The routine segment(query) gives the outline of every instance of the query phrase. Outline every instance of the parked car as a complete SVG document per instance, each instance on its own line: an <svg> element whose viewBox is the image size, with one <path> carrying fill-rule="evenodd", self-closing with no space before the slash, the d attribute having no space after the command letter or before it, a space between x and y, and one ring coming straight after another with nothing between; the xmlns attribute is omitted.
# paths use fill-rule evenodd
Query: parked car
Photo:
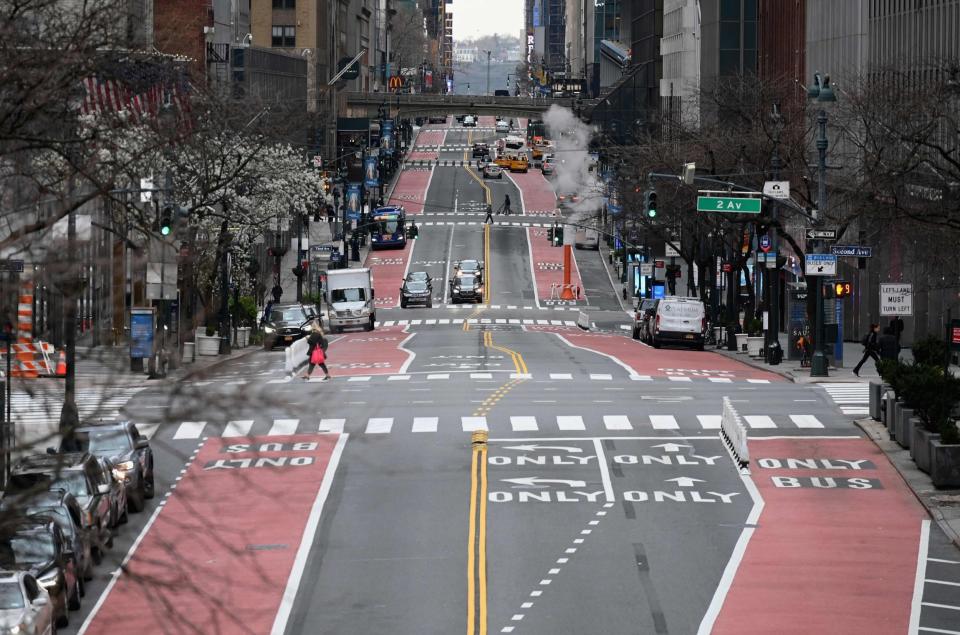
<svg viewBox="0 0 960 635"><path fill-rule="evenodd" d="M453 278L450 283L451 287L451 300L454 304L464 302L483 303L483 287L482 282L479 276L471 275L463 275Z"/></svg>
<svg viewBox="0 0 960 635"><path fill-rule="evenodd" d="M32 493L47 490L65 490L74 496L81 508L83 525L92 535L95 558L99 559L104 550L112 545L112 534L109 527L111 510L110 485L100 482L100 467L95 457L85 453L27 455L13 466L7 491Z"/></svg>
<svg viewBox="0 0 960 635"><path fill-rule="evenodd" d="M501 167L495 163L489 163L484 166L482 173L484 179L490 178L503 179L503 171Z"/></svg>
<svg viewBox="0 0 960 635"><path fill-rule="evenodd" d="M400 300L401 308L405 308L411 304L421 304L428 308L432 308L432 291L430 286L424 281L415 281L405 280L400 290L401 295Z"/></svg>
<svg viewBox="0 0 960 635"><path fill-rule="evenodd" d="M128 521L128 508L127 489L124 481L113 475L114 465L109 459L99 456L95 456L100 468L99 483L109 485L108 495L110 502L110 516L109 527L114 528Z"/></svg>
<svg viewBox="0 0 960 635"><path fill-rule="evenodd" d="M114 474L127 487L127 503L134 512L142 511L146 500L154 497L154 460L152 450L147 439L141 435L134 424L128 421L115 421L82 426L76 429L71 439L63 439L60 448L60 452L73 451L87 452L112 461Z"/></svg>
<svg viewBox="0 0 960 635"><path fill-rule="evenodd" d="M31 574L21 571L2 571L0 575L0 622L6 634L21 634L52 635L55 629L54 624L53 607L48 593Z"/></svg>
<svg viewBox="0 0 960 635"><path fill-rule="evenodd" d="M472 115L466 115L463 120L463 127L477 127L477 122L476 118Z"/></svg>
<svg viewBox="0 0 960 635"><path fill-rule="evenodd" d="M652 322L656 306L656 300L651 298L642 298L639 301L634 314L634 322L632 330L632 335L633 339L639 339L645 342L649 342L649 326Z"/></svg>
<svg viewBox="0 0 960 635"><path fill-rule="evenodd" d="M509 133L511 129L507 121L499 120L496 124L495 129L497 133Z"/></svg>
<svg viewBox="0 0 960 635"><path fill-rule="evenodd" d="M15 514L29 519L38 518L48 518L54 521L63 533L70 549L75 553L82 580L92 580L94 571L94 560L91 533L84 529L82 517L83 512L73 495L63 490L52 490L20 496L15 495L5 497L0 503L0 513Z"/></svg>
<svg viewBox="0 0 960 635"><path fill-rule="evenodd" d="M472 150L472 158L484 157L490 155L490 149L488 144L483 142L473 143Z"/></svg>
<svg viewBox="0 0 960 635"><path fill-rule="evenodd" d="M74 555L66 550L63 534L54 522L49 521L38 524L22 524L18 526L4 526L0 532L0 569L25 571L31 574L49 594L57 626L64 627L69 623L68 610L80 609L81 597L80 583Z"/></svg>
<svg viewBox="0 0 960 635"><path fill-rule="evenodd" d="M651 344L656 348L660 348L663 343L674 343L692 346L700 350L704 348L706 324L705 308L703 302L697 298L671 297L657 299L651 332Z"/></svg>
<svg viewBox="0 0 960 635"><path fill-rule="evenodd" d="M288 346L297 340L307 335L311 318L303 304L276 304L272 306L269 315L265 316L264 325L264 336L263 345L266 350L272 350L276 345Z"/></svg>
<svg viewBox="0 0 960 635"><path fill-rule="evenodd" d="M428 116L428 123L433 124L443 124L447 122L447 117L438 115Z"/></svg>

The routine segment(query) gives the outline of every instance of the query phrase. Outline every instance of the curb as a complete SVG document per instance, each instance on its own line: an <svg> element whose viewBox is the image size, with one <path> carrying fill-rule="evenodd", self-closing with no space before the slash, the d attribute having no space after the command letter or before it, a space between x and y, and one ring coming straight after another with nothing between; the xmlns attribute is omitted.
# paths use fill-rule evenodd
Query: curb
<svg viewBox="0 0 960 635"><path fill-rule="evenodd" d="M798 383L796 377L791 371L774 366L758 363L748 356L742 356L722 348L716 347L713 352L724 356L752 367L781 376L793 383ZM803 384L808 382L799 382Z"/></svg>
<svg viewBox="0 0 960 635"><path fill-rule="evenodd" d="M854 422L886 457L900 476L903 482L956 548L960 548L960 534L950 524L938 506L933 505L914 488L911 481L880 442L897 443L885 436L886 427L871 418L854 420Z"/></svg>
<svg viewBox="0 0 960 635"><path fill-rule="evenodd" d="M189 369L185 365L180 367L184 369L184 375L180 377L172 377L168 376L164 381L171 381L177 383L187 381L202 373L220 366L234 360L243 358L250 355L262 348L258 346L249 346L237 353L233 353L221 359L219 356L210 363L200 367L193 366L196 362L192 363Z"/></svg>

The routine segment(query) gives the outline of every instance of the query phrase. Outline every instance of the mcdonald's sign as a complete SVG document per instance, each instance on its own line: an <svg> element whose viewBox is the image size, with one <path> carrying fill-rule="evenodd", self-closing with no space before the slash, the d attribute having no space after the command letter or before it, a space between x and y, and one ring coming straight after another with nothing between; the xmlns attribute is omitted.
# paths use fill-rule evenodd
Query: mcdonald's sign
<svg viewBox="0 0 960 635"><path fill-rule="evenodd" d="M389 80L388 85L389 89L394 91L398 90L402 87L403 83L402 77L398 76L392 76Z"/></svg>

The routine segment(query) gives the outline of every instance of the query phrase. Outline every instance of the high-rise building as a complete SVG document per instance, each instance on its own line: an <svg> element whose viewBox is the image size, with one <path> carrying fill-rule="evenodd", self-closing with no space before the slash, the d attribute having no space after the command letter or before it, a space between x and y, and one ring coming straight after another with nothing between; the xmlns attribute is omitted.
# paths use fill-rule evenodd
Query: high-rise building
<svg viewBox="0 0 960 635"><path fill-rule="evenodd" d="M661 114L665 124L671 128L677 125L696 127L699 123L700 13L696 0L663 0L663 25L660 49L662 56L662 75L660 82ZM640 50L639 41L635 37L634 48Z"/></svg>

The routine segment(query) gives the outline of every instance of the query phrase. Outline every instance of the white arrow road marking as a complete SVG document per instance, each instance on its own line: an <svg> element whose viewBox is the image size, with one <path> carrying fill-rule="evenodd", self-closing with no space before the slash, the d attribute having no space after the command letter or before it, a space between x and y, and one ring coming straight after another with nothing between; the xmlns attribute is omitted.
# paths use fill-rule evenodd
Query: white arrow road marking
<svg viewBox="0 0 960 635"><path fill-rule="evenodd" d="M503 446L505 447L502 449L508 449L526 452L533 452L539 450L555 450L564 451L572 453L581 453L583 449L576 447L540 445L530 444L526 445Z"/></svg>
<svg viewBox="0 0 960 635"><path fill-rule="evenodd" d="M693 446L683 444L669 443L661 444L650 446L656 448L663 448L667 452L675 452L679 451L679 449L684 447L688 448Z"/></svg>
<svg viewBox="0 0 960 635"><path fill-rule="evenodd" d="M695 483L700 482L705 482L701 479L694 478L688 477L678 477L670 479L665 479L666 482L674 482L680 487L692 487Z"/></svg>
<svg viewBox="0 0 960 635"><path fill-rule="evenodd" d="M549 484L561 484L573 488L582 488L586 485L585 481L576 480L554 479L547 479L536 477L522 477L524 478L500 479L504 482L515 484L516 486L535 487L545 487Z"/></svg>

